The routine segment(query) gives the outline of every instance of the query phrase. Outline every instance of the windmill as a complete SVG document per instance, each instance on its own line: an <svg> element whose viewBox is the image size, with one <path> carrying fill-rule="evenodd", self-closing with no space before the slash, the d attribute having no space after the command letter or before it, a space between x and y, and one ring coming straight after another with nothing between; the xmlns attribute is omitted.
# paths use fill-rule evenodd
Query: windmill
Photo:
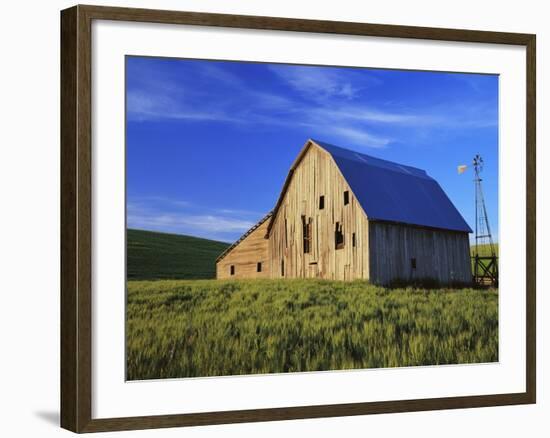
<svg viewBox="0 0 550 438"><path fill-rule="evenodd" d="M496 253L489 222L482 186L482 179L480 175L483 169L484 161L478 153L474 158L472 164L474 171L475 199L475 243L474 252L472 257L473 265L473 281L478 285L485 286L489 285L494 286L498 286L498 258ZM468 166L462 165L458 167L458 173L461 174L465 172Z"/></svg>

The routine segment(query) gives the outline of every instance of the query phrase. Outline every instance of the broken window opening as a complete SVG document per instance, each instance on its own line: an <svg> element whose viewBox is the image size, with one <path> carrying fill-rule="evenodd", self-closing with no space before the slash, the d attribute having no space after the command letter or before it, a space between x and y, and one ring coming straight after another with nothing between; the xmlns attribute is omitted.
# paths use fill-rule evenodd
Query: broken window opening
<svg viewBox="0 0 550 438"><path fill-rule="evenodd" d="M340 249L344 248L344 238L343 229L342 225L338 222L336 222L335 231L335 247L336 249Z"/></svg>
<svg viewBox="0 0 550 438"><path fill-rule="evenodd" d="M301 217L302 221L303 239L303 252L306 253L310 253L311 245L311 226L312 220L310 217L306 222L306 218L303 214Z"/></svg>

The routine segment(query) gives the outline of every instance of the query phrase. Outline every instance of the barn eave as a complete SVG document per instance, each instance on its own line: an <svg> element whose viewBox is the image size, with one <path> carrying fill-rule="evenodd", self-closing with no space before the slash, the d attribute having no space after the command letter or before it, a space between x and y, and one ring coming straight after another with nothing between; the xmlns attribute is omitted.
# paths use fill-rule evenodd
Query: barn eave
<svg viewBox="0 0 550 438"><path fill-rule="evenodd" d="M472 230L467 231L462 229L455 229L449 228L428 226L420 224L397 221L388 220L386 219L368 218L369 222L378 223L388 224L393 225L406 226L412 228L414 228L426 230L437 231L452 232L462 234L468 234L472 233Z"/></svg>

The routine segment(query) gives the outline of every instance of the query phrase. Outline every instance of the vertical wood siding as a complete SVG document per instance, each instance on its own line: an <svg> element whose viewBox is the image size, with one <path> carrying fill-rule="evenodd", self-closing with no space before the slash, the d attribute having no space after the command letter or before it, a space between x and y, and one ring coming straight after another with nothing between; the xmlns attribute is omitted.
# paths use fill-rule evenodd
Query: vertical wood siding
<svg viewBox="0 0 550 438"><path fill-rule="evenodd" d="M425 278L438 279L441 283L462 282L471 282L471 268L469 242L468 234L441 230L433 230L410 226L370 221L369 227L371 251L370 258L370 266L371 282L379 284L386 284L394 279L411 280ZM416 268L413 269L411 259L416 259Z"/></svg>
<svg viewBox="0 0 550 438"><path fill-rule="evenodd" d="M368 221L363 211L330 155L318 147L312 144L295 169L288 187L274 221L269 238L269 252L271 263L271 276L275 278L294 278L298 277L346 280L369 278L369 267L368 252L369 242ZM308 222L311 217L311 244L309 253L303 252L303 228L302 215ZM335 229L337 221L341 225L344 236L344 246L341 250L335 247ZM349 203L344 205L344 191L349 191ZM324 209L319 209L319 197L324 195ZM352 233L355 233L355 248L352 244Z"/></svg>
<svg viewBox="0 0 550 438"><path fill-rule="evenodd" d="M253 231L216 264L217 276L218 279L236 278L270 278L270 264L268 256L268 241L265 237L269 221L265 221L257 229ZM261 272L257 272L257 263L262 263L262 268ZM234 266L234 275L231 275L231 266Z"/></svg>

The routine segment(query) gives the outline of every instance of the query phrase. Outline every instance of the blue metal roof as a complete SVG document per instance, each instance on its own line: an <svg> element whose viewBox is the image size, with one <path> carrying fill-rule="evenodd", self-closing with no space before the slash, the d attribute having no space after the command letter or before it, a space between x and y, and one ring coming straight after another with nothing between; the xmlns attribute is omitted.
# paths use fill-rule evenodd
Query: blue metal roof
<svg viewBox="0 0 550 438"><path fill-rule="evenodd" d="M395 222L471 233L471 229L438 183L423 170L409 166L399 164L366 155L316 140L311 140L316 144L330 153L350 187L369 219Z"/></svg>

